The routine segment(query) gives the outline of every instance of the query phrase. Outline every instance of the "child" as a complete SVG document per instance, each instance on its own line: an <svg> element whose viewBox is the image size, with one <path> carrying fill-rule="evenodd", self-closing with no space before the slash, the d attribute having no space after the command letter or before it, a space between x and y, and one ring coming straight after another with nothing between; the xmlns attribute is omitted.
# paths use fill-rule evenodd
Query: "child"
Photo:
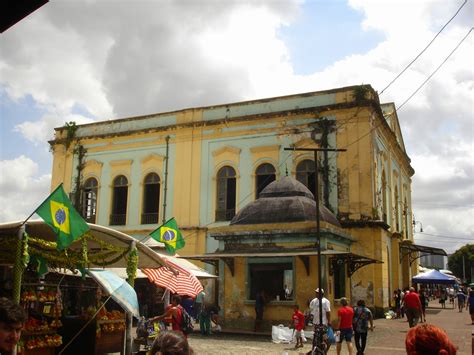
<svg viewBox="0 0 474 355"><path fill-rule="evenodd" d="M303 343L302 332L304 328L305 324L305 318L303 313L299 310L299 306L295 304L294 308L294 312L292 316L292 320L295 331L296 342L295 349L300 348L298 347L303 347Z"/></svg>

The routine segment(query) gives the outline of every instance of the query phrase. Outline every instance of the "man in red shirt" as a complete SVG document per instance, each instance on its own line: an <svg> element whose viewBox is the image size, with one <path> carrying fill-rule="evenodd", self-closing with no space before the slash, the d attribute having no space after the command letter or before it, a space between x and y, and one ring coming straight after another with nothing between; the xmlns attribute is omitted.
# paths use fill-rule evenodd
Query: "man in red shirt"
<svg viewBox="0 0 474 355"><path fill-rule="evenodd" d="M353 334L352 324L354 313L353 307L348 307L347 299L343 297L339 300L342 306L338 311L338 330L336 333L336 339L338 335L340 340L336 340L336 350L338 355L340 355L341 351L341 345L343 340L346 340L347 348L348 346L349 355L352 355L353 351L352 342L352 332Z"/></svg>
<svg viewBox="0 0 474 355"><path fill-rule="evenodd" d="M303 313L299 310L299 306L295 304L294 308L294 312L292 316L293 325L295 330L296 343L295 348L303 347L302 333L305 323L305 318Z"/></svg>
<svg viewBox="0 0 474 355"><path fill-rule="evenodd" d="M406 313L409 324L410 328L411 327L415 326L418 322L422 308L420 298L414 287L410 287L409 293L405 295L404 300L405 313Z"/></svg>

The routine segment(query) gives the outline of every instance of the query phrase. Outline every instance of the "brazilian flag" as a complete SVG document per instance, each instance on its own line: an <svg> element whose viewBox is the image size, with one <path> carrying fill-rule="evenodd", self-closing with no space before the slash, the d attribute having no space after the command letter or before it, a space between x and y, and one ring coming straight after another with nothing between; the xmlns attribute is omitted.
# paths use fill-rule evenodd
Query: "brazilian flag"
<svg viewBox="0 0 474 355"><path fill-rule="evenodd" d="M66 249L69 245L80 237L89 230L89 226L83 219L73 206L63 189L62 184L60 184L40 206L35 211L53 230L57 236L57 248L60 250Z"/></svg>
<svg viewBox="0 0 474 355"><path fill-rule="evenodd" d="M173 217L155 230L149 235L157 241L164 243L167 251L171 254L175 254L176 250L185 247L185 242L174 218Z"/></svg>

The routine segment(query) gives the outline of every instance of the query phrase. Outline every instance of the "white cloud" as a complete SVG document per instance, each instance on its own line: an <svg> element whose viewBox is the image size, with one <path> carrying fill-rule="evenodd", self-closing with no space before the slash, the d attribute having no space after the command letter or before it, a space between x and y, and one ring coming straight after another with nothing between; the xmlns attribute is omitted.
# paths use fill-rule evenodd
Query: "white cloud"
<svg viewBox="0 0 474 355"><path fill-rule="evenodd" d="M36 121L25 121L15 126L15 131L20 132L24 138L36 145L45 145L46 142L54 138L54 128L62 126L67 122L73 121L77 124L84 124L93 122L93 120L78 114L72 114L67 110L61 114L60 112L50 112L43 115Z"/></svg>
<svg viewBox="0 0 474 355"><path fill-rule="evenodd" d="M278 34L280 29L297 21L301 10L301 1L261 1L145 1L132 3L100 1L51 2L16 25L1 36L0 80L10 97L17 98L30 94L48 112L38 121L27 120L16 127L29 141L36 143L51 139L53 128L72 120L85 123L88 119L73 113L77 104L100 120L185 108L312 91L365 83L380 91L420 52L463 2L348 0L349 5L363 15L362 29L382 32L384 40L368 52L343 58L321 71L306 75L295 75L288 47ZM416 172L413 183L413 197L416 215L422 216L424 227L443 235L472 235L473 223L472 213L473 194L474 78L472 68L474 49L471 35L433 78L398 112L406 146ZM394 101L398 106L430 75L472 26L473 4L469 1L459 14L430 47L381 97L382 102ZM464 207L466 212L454 213L439 202ZM310 38L312 42L317 46L318 38Z"/></svg>
<svg viewBox="0 0 474 355"><path fill-rule="evenodd" d="M0 161L0 196L0 205L4 207L0 211L0 222L5 222L26 219L30 213L32 213L50 193L51 175L49 174L38 176L38 165L30 159L22 155L14 160L8 160Z"/></svg>

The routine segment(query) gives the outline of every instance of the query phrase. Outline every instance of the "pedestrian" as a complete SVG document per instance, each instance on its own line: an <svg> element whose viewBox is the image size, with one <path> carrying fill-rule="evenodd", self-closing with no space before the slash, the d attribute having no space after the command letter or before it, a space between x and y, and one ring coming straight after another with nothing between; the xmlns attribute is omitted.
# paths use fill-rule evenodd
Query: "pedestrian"
<svg viewBox="0 0 474 355"><path fill-rule="evenodd" d="M354 307L354 311L353 326L355 341L357 351L357 355L363 355L365 350L368 331L370 329L372 332L374 328L373 321L373 317L371 312L366 306L364 300L359 300L356 307Z"/></svg>
<svg viewBox="0 0 474 355"><path fill-rule="evenodd" d="M210 308L208 308L210 315L210 319L212 323L214 323L215 326L213 330L217 332L220 332L222 329L219 323L219 315L220 307L217 305L214 304L208 307Z"/></svg>
<svg viewBox="0 0 474 355"><path fill-rule="evenodd" d="M457 299L459 312L463 312L462 311L464 308L466 299L466 295L464 293L462 288L460 288L457 293L456 296Z"/></svg>
<svg viewBox="0 0 474 355"><path fill-rule="evenodd" d="M394 293L393 297L395 305L395 311L396 315L395 319L396 319L400 318L401 314L401 309L400 311L401 303L400 290L395 290Z"/></svg>
<svg viewBox="0 0 474 355"><path fill-rule="evenodd" d="M263 290L259 290L256 295L255 306L256 318L254 328L254 332L261 331L261 325L262 327L264 309L265 299L265 295Z"/></svg>
<svg viewBox="0 0 474 355"><path fill-rule="evenodd" d="M422 309L420 298L414 287L410 287L409 292L404 298L405 310L409 324L409 328L415 326L418 322Z"/></svg>
<svg viewBox="0 0 474 355"><path fill-rule="evenodd" d="M426 307L428 303L428 299L426 295L426 293L424 289L421 289L420 293L419 294L421 304L421 308L420 321L423 322L421 323L426 322Z"/></svg>
<svg viewBox="0 0 474 355"><path fill-rule="evenodd" d="M440 295L440 299L439 301L443 309L446 308L445 304L447 297L447 295L445 290L441 290Z"/></svg>
<svg viewBox="0 0 474 355"><path fill-rule="evenodd" d="M325 290L321 289L322 303L322 324L326 325L330 324L331 320L331 310L330 303L328 299L324 297L324 291ZM319 287L315 291L316 296L310 303L310 307L313 318L312 320L313 324L320 324L319 309Z"/></svg>
<svg viewBox="0 0 474 355"><path fill-rule="evenodd" d="M292 316L292 324L294 328L295 332L296 342L295 349L300 348L298 347L303 347L303 338L302 333L304 330L305 323L305 319L304 314L300 311L299 306L298 304L294 305L294 312Z"/></svg>
<svg viewBox="0 0 474 355"><path fill-rule="evenodd" d="M454 301L455 295L455 291L453 287L449 287L447 290L447 295L449 296L449 300L450 304L452 304L454 309Z"/></svg>
<svg viewBox="0 0 474 355"><path fill-rule="evenodd" d="M312 320L314 327L315 333L316 335L316 327L320 324L319 307L319 297L321 294L322 314L322 324L330 328L331 320L331 312L330 301L324 297L324 289L317 288L315 291L316 296L310 303L309 307L311 311L312 315ZM327 333L323 335L323 340L326 345L326 349L328 352L331 345L329 341Z"/></svg>
<svg viewBox="0 0 474 355"><path fill-rule="evenodd" d="M407 355L422 355L433 354L456 355L457 350L455 346L448 337L445 331L432 324L421 324L410 329L407 334L405 342Z"/></svg>
<svg viewBox="0 0 474 355"><path fill-rule="evenodd" d="M470 290L467 301L466 305L466 309L469 309L469 312L471 317L472 325L474 325L474 290Z"/></svg>
<svg viewBox="0 0 474 355"><path fill-rule="evenodd" d="M337 355L340 355L343 340L347 341L346 342L349 353L349 355L352 355L353 348L352 344L353 324L354 310L348 306L348 300L343 296L340 300L342 307L338 311L338 330L336 333L336 340L339 335L339 341L336 341L336 347Z"/></svg>
<svg viewBox="0 0 474 355"><path fill-rule="evenodd" d="M187 339L182 332L170 331L161 331L155 340L149 353L151 355L193 355L194 353L193 349L189 345Z"/></svg>
<svg viewBox="0 0 474 355"><path fill-rule="evenodd" d="M211 317L209 310L209 306L204 302L201 306L199 315L199 319L200 331L201 335L210 335L211 331L210 327Z"/></svg>
<svg viewBox="0 0 474 355"><path fill-rule="evenodd" d="M15 353L16 346L20 339L21 333L26 317L22 308L12 301L3 297L0 300L0 354L5 355Z"/></svg>
<svg viewBox="0 0 474 355"><path fill-rule="evenodd" d="M404 318L405 314L404 297L407 292L406 288L405 291L399 290L400 292L400 306L401 318Z"/></svg>
<svg viewBox="0 0 474 355"><path fill-rule="evenodd" d="M202 305L204 301L205 295L206 295L204 291L202 291L197 295L196 295L193 306L193 315L196 322L197 324L199 321L199 315L201 308Z"/></svg>
<svg viewBox="0 0 474 355"><path fill-rule="evenodd" d="M180 305L181 299L179 295L173 295L171 299L171 305L167 309L164 314L151 318L150 321L153 322L160 320L170 319L171 321L172 330L182 332L182 308Z"/></svg>

